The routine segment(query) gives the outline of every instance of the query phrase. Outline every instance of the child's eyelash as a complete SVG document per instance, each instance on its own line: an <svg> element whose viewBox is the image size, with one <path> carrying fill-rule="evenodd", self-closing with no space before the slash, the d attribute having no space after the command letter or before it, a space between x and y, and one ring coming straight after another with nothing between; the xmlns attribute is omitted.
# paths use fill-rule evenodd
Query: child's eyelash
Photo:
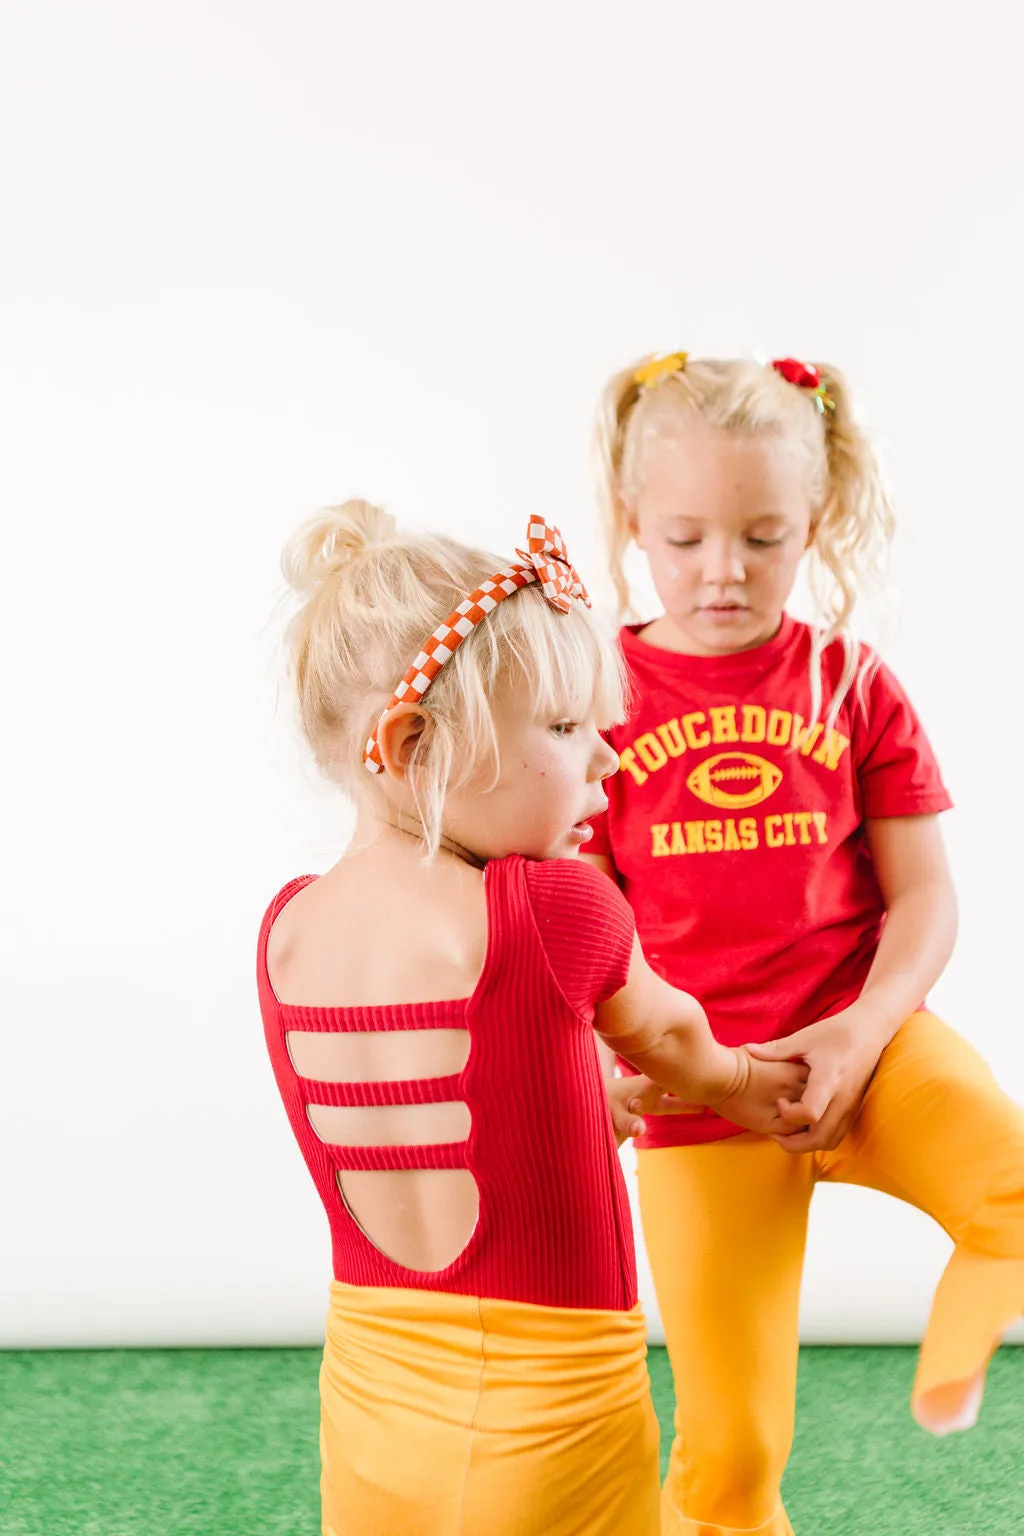
<svg viewBox="0 0 1024 1536"><path fill-rule="evenodd" d="M750 537L746 542L751 546L757 548L775 547L783 541L779 538L763 539ZM696 547L701 543L701 539L683 540L674 540L670 539L666 541L670 547L685 549Z"/></svg>

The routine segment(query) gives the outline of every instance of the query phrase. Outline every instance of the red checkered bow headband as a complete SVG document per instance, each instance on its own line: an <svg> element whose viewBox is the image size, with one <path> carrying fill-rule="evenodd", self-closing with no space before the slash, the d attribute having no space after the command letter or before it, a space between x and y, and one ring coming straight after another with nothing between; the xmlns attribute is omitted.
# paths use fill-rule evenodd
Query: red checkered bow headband
<svg viewBox="0 0 1024 1536"><path fill-rule="evenodd" d="M445 663L462 642L499 603L527 585L540 583L545 597L560 613L569 614L574 598L591 607L589 595L567 555L565 544L559 530L538 519L527 525L527 550L515 551L523 563L515 562L498 572L467 597L429 637L382 712L363 752L363 762L370 773L378 774L384 770L377 734L385 717L400 702L420 702Z"/></svg>

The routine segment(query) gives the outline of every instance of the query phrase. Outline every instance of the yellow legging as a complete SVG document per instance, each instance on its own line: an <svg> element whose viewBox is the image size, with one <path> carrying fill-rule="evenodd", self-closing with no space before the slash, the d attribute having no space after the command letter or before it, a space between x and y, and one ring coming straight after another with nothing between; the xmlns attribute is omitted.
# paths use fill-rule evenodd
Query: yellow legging
<svg viewBox="0 0 1024 1536"><path fill-rule="evenodd" d="M354 1287L333 1282L321 1379L322 1536L659 1536L659 1434L646 1371L646 1326L639 1306L628 1312L567 1309L412 1290Z"/></svg>
<svg viewBox="0 0 1024 1536"><path fill-rule="evenodd" d="M883 1054L854 1125L837 1149L829 1153L789 1155L770 1140L747 1135L706 1145L642 1151L638 1156L641 1215L676 1384L675 1438L662 1501L662 1536L793 1536L779 1494L792 1440L798 1351L798 1306L808 1210L815 1184L822 1180L861 1185L893 1195L933 1216L956 1244L935 1295L913 1389L912 1410L919 1423L937 1433L968 1427L977 1415L989 1360L1006 1330L1024 1311L1024 1112L1003 1093L974 1049L933 1015L922 1011L908 1020Z"/></svg>

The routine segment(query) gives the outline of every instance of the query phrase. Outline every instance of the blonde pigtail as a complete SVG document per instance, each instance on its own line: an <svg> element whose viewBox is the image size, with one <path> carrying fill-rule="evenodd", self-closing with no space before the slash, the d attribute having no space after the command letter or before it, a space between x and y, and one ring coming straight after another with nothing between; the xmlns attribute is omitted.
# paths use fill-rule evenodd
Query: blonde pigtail
<svg viewBox="0 0 1024 1536"><path fill-rule="evenodd" d="M631 595L625 571L625 556L633 536L632 516L622 496L622 465L626 431L630 416L642 392L635 376L641 363L635 363L614 376L605 389L599 403L593 439L593 459L597 485L602 533L608 565L620 617L624 618L632 613Z"/></svg>
<svg viewBox="0 0 1024 1536"><path fill-rule="evenodd" d="M817 717L821 706L820 657L834 640L842 642L845 654L843 672L831 703L826 728L834 726L839 707L855 682L862 693L879 659L871 652L863 666L858 666L859 651L850 626L858 598L883 585L887 572L889 547L895 528L894 515L876 452L855 414L846 377L828 364L818 364L830 404L824 413L827 483L821 507L813 527L808 576L820 620L812 666L812 689L817 682Z"/></svg>

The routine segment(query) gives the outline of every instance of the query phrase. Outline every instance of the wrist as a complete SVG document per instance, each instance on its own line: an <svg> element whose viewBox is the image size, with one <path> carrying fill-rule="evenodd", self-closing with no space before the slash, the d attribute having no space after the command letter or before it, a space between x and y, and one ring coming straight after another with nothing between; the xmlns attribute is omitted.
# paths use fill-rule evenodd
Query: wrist
<svg viewBox="0 0 1024 1536"><path fill-rule="evenodd" d="M744 1049L723 1047L722 1076L719 1085L705 1101L709 1108L716 1109L747 1087L751 1071L750 1057Z"/></svg>
<svg viewBox="0 0 1024 1536"><path fill-rule="evenodd" d="M907 1006L905 1000L891 996L880 987L862 992L859 998L835 1018L842 1020L841 1027L851 1039L851 1043L876 1050L878 1054L888 1045L913 1009L913 1005Z"/></svg>

